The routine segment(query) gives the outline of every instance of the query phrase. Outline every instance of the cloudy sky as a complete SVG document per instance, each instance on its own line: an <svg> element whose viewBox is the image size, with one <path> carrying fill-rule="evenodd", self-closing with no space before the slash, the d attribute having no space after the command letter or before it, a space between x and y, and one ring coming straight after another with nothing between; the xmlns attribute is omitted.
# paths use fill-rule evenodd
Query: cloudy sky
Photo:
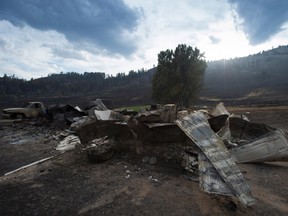
<svg viewBox="0 0 288 216"><path fill-rule="evenodd" d="M5 74L27 79L42 77L52 73L75 71L81 73L86 71L103 72L114 75L119 72L127 72L143 68L148 70L157 64L157 56L160 51L168 49L174 49L179 44L185 44L198 48L205 53L206 60L215 60L245 56L283 45L288 45L288 0L157 0L21 0L0 0L0 77Z"/></svg>

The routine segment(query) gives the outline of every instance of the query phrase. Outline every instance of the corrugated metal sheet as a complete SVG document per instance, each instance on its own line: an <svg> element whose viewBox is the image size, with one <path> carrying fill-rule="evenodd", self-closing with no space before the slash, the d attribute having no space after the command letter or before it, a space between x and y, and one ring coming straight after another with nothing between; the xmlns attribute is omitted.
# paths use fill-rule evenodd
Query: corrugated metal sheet
<svg viewBox="0 0 288 216"><path fill-rule="evenodd" d="M201 190L202 190L208 193L218 194L227 195L235 195L224 181L207 157L206 157L204 153L200 152L199 152L198 156L199 170L199 174L200 186Z"/></svg>
<svg viewBox="0 0 288 216"><path fill-rule="evenodd" d="M185 117L181 120L176 121L177 124L185 133L201 150L209 160L213 166L217 171L224 181L228 186L244 205L249 206L253 205L256 202L251 192L250 188L246 182L240 170L232 158L230 154L225 145L218 135L214 133L210 127L208 122L203 113L197 112Z"/></svg>

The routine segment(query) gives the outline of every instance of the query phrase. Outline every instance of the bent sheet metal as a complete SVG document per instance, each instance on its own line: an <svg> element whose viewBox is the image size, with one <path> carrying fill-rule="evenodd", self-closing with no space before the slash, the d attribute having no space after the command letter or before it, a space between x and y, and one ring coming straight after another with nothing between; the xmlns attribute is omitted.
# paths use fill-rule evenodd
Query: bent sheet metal
<svg viewBox="0 0 288 216"><path fill-rule="evenodd" d="M207 120L202 112L197 112L185 117L181 120L176 121L177 124L183 131L201 150L209 160L222 178L223 180L244 205L249 206L253 205L255 202L255 200L248 185L245 180L240 170L232 158L228 150L223 142L218 135L214 133L212 129L211 129Z"/></svg>

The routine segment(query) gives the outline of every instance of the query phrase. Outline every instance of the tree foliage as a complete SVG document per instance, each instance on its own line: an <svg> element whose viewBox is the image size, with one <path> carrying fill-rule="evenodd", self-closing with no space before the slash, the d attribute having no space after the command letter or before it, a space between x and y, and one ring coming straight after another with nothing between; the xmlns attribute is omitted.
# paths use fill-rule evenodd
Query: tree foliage
<svg viewBox="0 0 288 216"><path fill-rule="evenodd" d="M181 44L176 47L175 51L171 50L161 51L158 56L158 63L157 70L153 77L152 84L153 91L152 96L155 101L159 103L176 103L181 106L189 106L195 99L201 87L202 89L205 70L207 66L206 61L202 58L204 58L204 54L199 52L201 51L197 48L193 49L192 47L184 44Z"/></svg>

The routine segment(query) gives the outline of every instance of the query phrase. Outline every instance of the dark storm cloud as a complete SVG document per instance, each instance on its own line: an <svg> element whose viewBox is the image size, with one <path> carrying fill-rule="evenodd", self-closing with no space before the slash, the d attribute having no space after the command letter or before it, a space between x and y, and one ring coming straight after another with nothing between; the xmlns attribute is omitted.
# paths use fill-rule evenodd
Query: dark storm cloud
<svg viewBox="0 0 288 216"><path fill-rule="evenodd" d="M132 32L135 30L140 14L138 10L129 8L122 0L1 0L0 5L0 19L9 21L17 26L23 26L27 24L34 28L41 30L55 30L65 35L67 39L78 44L82 42L89 43L93 43L99 47L106 50L123 54L130 54L135 48L136 44L123 37L123 32Z"/></svg>
<svg viewBox="0 0 288 216"><path fill-rule="evenodd" d="M243 25L245 33L248 37L250 44L255 45L264 42L272 36L282 30L282 26L288 19L288 0L228 0L235 8L238 14L244 21Z"/></svg>

